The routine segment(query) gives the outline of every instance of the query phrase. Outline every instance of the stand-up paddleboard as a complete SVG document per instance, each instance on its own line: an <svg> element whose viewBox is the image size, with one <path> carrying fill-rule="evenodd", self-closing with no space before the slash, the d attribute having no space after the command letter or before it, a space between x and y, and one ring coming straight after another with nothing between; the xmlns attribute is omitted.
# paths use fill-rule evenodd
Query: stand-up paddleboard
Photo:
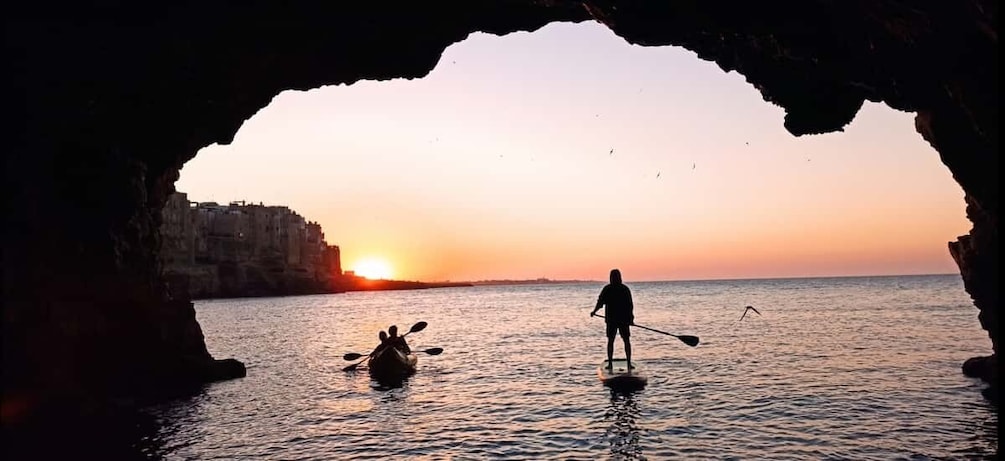
<svg viewBox="0 0 1005 461"><path fill-rule="evenodd" d="M606 386L614 388L642 388L647 382L647 378L643 369L638 362L633 362L634 368L629 369L627 360L623 358L619 359L615 358L610 369L606 359L597 368L598 377L602 383Z"/></svg>

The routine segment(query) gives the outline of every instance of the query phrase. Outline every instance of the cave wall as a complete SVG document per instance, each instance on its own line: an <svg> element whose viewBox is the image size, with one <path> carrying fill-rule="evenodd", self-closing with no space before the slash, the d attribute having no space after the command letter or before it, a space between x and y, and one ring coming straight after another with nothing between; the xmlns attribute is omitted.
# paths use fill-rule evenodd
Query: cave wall
<svg viewBox="0 0 1005 461"><path fill-rule="evenodd" d="M167 295L158 258L160 212L183 164L205 145L230 142L239 127L281 91L351 83L362 79L421 78L435 66L443 50L476 30L495 34L534 30L554 21L599 21L632 44L682 46L726 70L739 72L770 102L786 109L785 127L794 135L842 130L867 99L916 113L917 128L965 191L971 232L948 245L996 352L1002 343L998 322L998 134L997 1L779 1L770 3L707 1L494 1L425 4L420 2L249 2L239 5L199 2L165 5L126 2L22 3L9 7L4 18L9 107L14 108L5 160L3 379L5 421L13 408L28 408L48 395L84 396L131 393L244 375L244 366L235 360L215 360L207 351L190 302Z"/></svg>

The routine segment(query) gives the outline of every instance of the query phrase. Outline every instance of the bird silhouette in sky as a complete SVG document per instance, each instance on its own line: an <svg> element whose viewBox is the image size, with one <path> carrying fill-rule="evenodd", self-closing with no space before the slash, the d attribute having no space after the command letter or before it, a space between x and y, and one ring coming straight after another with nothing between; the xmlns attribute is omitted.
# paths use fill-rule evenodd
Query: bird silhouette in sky
<svg viewBox="0 0 1005 461"><path fill-rule="evenodd" d="M656 176L658 178L659 178L661 173L659 171Z"/></svg>
<svg viewBox="0 0 1005 461"><path fill-rule="evenodd" d="M739 320L742 321L748 311L752 311L755 313L760 316L761 314L754 307L750 306L746 306L744 311Z"/></svg>
<svg viewBox="0 0 1005 461"><path fill-rule="evenodd" d="M614 149L612 148L609 153L609 155L613 155L613 151Z"/></svg>

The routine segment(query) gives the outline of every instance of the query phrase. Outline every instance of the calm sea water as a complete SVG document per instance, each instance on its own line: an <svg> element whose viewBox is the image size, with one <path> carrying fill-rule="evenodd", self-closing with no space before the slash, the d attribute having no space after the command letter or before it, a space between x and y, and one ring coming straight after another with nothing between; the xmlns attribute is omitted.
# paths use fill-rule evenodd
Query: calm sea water
<svg viewBox="0 0 1005 461"><path fill-rule="evenodd" d="M632 283L638 324L678 334L698 335L702 342L692 349L675 338L634 328L634 356L651 372L648 387L633 393L611 392L596 380L596 365L606 354L602 320L588 317L602 283L480 287L197 302L197 313L210 351L218 358L235 357L248 364L247 378L209 385L200 394L148 409L160 428L142 444L149 456L167 459L396 459L443 460L520 459L857 459L970 459L988 457L998 451L997 414L980 396L981 382L962 376L960 365L969 357L989 354L991 345L958 275L689 282ZM403 331L419 320L429 322L426 330L407 336L414 349L443 347L443 355L420 355L418 372L398 387L373 382L365 372L343 373L345 352L367 353L376 343L378 331L396 323ZM747 304L763 313L739 319Z"/></svg>

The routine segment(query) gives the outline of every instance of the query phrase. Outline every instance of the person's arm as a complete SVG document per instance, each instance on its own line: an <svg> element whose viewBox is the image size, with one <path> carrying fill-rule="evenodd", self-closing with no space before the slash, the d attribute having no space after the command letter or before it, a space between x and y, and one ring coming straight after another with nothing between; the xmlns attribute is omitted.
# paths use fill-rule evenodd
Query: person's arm
<svg viewBox="0 0 1005 461"><path fill-rule="evenodd" d="M598 310L603 306L604 302L604 294L606 290L606 286L601 292L599 296L595 307L591 313L591 317L595 315Z"/></svg>
<svg viewBox="0 0 1005 461"><path fill-rule="evenodd" d="M388 344L388 338L385 333L381 330L380 340L381 342L374 349L369 356L372 357L385 348Z"/></svg>
<svg viewBox="0 0 1005 461"><path fill-rule="evenodd" d="M634 324L634 308L633 301L630 289L626 287L626 291L628 294L627 299L628 297L628 304L629 324Z"/></svg>

